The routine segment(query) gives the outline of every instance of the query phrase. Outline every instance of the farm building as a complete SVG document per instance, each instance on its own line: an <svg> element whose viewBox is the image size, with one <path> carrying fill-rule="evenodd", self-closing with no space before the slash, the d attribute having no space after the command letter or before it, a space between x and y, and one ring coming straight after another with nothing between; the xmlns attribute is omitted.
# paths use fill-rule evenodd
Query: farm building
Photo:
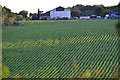
<svg viewBox="0 0 120 80"><path fill-rule="evenodd" d="M69 19L70 19L71 15L71 11L67 9L60 6L56 8L45 13L40 15L40 19L45 19L46 17L47 20L59 18L64 18L65 17Z"/></svg>

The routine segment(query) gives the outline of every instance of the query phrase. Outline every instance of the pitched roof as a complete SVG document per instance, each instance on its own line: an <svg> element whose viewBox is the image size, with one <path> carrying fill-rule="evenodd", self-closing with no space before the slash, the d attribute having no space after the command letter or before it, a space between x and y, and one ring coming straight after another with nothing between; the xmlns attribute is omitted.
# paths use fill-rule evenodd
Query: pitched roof
<svg viewBox="0 0 120 80"><path fill-rule="evenodd" d="M50 11L54 10L55 9L58 11L65 11L63 10L67 8L65 8L60 6L58 7L53 9L42 14L40 15L43 16L50 16Z"/></svg>
<svg viewBox="0 0 120 80"><path fill-rule="evenodd" d="M41 16L50 16L50 11L47 12L40 15Z"/></svg>
<svg viewBox="0 0 120 80"><path fill-rule="evenodd" d="M60 6L51 10L50 11L54 10L55 9L57 9L59 11L60 10L61 12L62 9L66 9L66 8ZM68 10L69 9L67 9L67 10Z"/></svg>

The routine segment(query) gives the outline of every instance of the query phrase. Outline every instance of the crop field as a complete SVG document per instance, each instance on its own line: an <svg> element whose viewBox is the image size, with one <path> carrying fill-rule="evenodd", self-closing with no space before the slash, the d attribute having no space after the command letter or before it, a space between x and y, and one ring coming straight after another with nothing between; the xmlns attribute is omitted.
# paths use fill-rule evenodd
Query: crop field
<svg viewBox="0 0 120 80"><path fill-rule="evenodd" d="M52 20L50 21L28 21L21 23L21 26L15 27L3 27L2 32L3 37L2 42L2 55L3 75L2 73L3 78L113 78L117 77L118 71L118 42L119 38L116 31L115 25L116 25L118 21L116 20L74 20L56 21Z"/></svg>

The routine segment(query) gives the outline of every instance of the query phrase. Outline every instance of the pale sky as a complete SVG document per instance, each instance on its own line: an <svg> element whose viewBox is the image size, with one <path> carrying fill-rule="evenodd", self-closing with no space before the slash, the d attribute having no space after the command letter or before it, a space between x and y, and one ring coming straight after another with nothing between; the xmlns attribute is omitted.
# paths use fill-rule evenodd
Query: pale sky
<svg viewBox="0 0 120 80"><path fill-rule="evenodd" d="M21 11L22 10L27 10L30 14L30 12L35 13L37 13L38 8L43 11L45 12L53 9L59 6L66 7L64 8L71 7L74 5L80 4L87 5L96 5L103 4L105 6L111 6L116 5L118 4L120 0L0 0L0 5L8 7L10 9L11 9L12 12L17 12L17 13Z"/></svg>

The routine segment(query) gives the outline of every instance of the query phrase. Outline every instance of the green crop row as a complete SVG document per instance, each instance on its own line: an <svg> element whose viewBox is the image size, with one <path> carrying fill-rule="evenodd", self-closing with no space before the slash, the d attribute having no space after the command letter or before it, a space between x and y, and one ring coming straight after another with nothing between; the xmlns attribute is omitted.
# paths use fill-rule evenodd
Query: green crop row
<svg viewBox="0 0 120 80"><path fill-rule="evenodd" d="M117 22L117 20L91 20L61 21L56 21L52 20L54 21L27 21L23 23L22 22L23 26L17 27L4 27L3 30L2 52L2 64L5 65L3 69L3 73L4 73L3 77L8 78L60 78L112 78L117 77L118 73L118 65L119 67L118 60L118 42L120 39L115 29L115 26Z"/></svg>

